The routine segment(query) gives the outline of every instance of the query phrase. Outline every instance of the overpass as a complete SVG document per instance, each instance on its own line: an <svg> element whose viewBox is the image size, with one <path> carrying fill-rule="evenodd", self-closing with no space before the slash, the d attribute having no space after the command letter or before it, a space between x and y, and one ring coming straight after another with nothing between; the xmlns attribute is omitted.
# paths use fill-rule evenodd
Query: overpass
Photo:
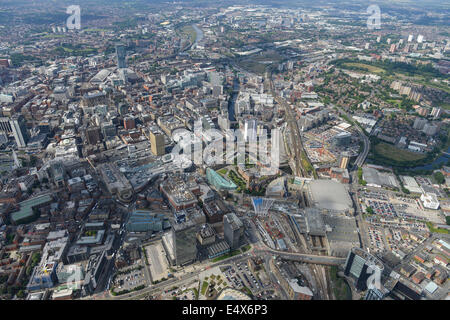
<svg viewBox="0 0 450 320"><path fill-rule="evenodd" d="M264 250L259 250L255 252L259 253L264 254L270 253L271 254L277 255L283 259L288 260L301 262L313 264L326 265L332 265L337 266L345 264L346 258L343 258L331 256L323 256L310 254L292 253L272 249L268 249Z"/></svg>

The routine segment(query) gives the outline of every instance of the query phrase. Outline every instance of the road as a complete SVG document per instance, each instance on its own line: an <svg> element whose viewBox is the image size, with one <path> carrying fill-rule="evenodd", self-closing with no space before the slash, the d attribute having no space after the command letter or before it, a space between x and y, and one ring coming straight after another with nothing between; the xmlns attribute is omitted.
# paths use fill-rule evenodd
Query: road
<svg viewBox="0 0 450 320"><path fill-rule="evenodd" d="M361 167L364 163L367 157L370 150L370 141L366 134L359 126L355 124L354 126L355 126L358 132L359 133L364 145L363 147L363 151L361 152L360 153L355 161L355 166L357 167ZM351 119L351 115L339 108L340 109L338 109L340 113L345 115L348 119Z"/></svg>

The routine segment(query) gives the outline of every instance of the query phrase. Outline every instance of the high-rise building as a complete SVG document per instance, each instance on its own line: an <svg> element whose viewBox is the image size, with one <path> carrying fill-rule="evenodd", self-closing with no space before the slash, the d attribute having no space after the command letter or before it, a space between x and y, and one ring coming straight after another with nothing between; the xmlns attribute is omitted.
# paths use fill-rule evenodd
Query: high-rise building
<svg viewBox="0 0 450 320"><path fill-rule="evenodd" d="M344 274L354 279L356 289L362 291L367 290L368 286L369 279L373 273L376 279L373 280L381 282L381 274L384 269L383 263L378 259L360 248L354 247L348 254L344 268ZM376 280L377 275L380 277Z"/></svg>
<svg viewBox="0 0 450 320"><path fill-rule="evenodd" d="M135 119L132 117L125 117L124 120L124 127L126 130L135 129L136 125L135 127Z"/></svg>
<svg viewBox="0 0 450 320"><path fill-rule="evenodd" d="M418 35L417 39L417 43L422 43L424 40L424 36L422 35Z"/></svg>
<svg viewBox="0 0 450 320"><path fill-rule="evenodd" d="M224 229L224 235L225 239L232 249L239 248L240 240L244 232L244 227L242 222L235 213L231 213L224 215L223 219Z"/></svg>
<svg viewBox="0 0 450 320"><path fill-rule="evenodd" d="M389 49L390 53L394 53L396 49L396 45L394 44L393 43L390 47L390 51Z"/></svg>
<svg viewBox="0 0 450 320"><path fill-rule="evenodd" d="M3 132L8 133L12 132L12 129L10 123L10 118L6 117L0 117L0 132Z"/></svg>
<svg viewBox="0 0 450 320"><path fill-rule="evenodd" d="M423 118L417 117L414 122L413 127L413 129L420 130L422 130L424 127L426 123L427 125L427 120Z"/></svg>
<svg viewBox="0 0 450 320"><path fill-rule="evenodd" d="M105 139L113 137L116 135L116 129L115 125L111 122L107 123L102 123L101 127L103 136Z"/></svg>
<svg viewBox="0 0 450 320"><path fill-rule="evenodd" d="M411 33L408 37L408 42L412 42L414 37Z"/></svg>
<svg viewBox="0 0 450 320"><path fill-rule="evenodd" d="M441 108L433 107L431 113L431 114L435 119L440 117L441 113L442 115L442 110Z"/></svg>
<svg viewBox="0 0 450 320"><path fill-rule="evenodd" d="M21 115L14 115L10 120L10 125L15 139L18 147L22 147L20 148L26 147L28 141L29 141L30 137L27 130L26 126L26 122L25 118Z"/></svg>
<svg viewBox="0 0 450 320"><path fill-rule="evenodd" d="M426 135L431 136L435 135L438 131L438 126L431 123L426 123L423 129L423 131Z"/></svg>
<svg viewBox="0 0 450 320"><path fill-rule="evenodd" d="M171 242L172 248L168 250L172 252L173 260L174 264L180 266L188 264L193 262L196 260L197 254L196 237L197 233L196 226L194 222L190 220L182 223L176 223L172 225L171 236L169 242Z"/></svg>
<svg viewBox="0 0 450 320"><path fill-rule="evenodd" d="M156 132L150 132L150 136L151 150L153 154L157 156L161 156L165 154L165 141L164 136L162 133Z"/></svg>
<svg viewBox="0 0 450 320"><path fill-rule="evenodd" d="M92 145L94 145L100 142L101 142L101 132L100 127L94 126L96 127L91 127L87 128L85 133L87 142Z"/></svg>
<svg viewBox="0 0 450 320"><path fill-rule="evenodd" d="M117 45L116 44L116 49L117 67L120 68L126 68L126 50L124 45L119 45L121 44Z"/></svg>

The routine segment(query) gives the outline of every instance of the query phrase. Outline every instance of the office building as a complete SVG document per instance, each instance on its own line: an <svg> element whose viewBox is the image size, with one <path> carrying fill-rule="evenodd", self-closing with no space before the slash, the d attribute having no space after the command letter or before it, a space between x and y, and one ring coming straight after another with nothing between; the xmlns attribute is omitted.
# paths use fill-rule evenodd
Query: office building
<svg viewBox="0 0 450 320"><path fill-rule="evenodd" d="M94 126L96 127L91 127L87 128L85 133L87 142L92 145L94 145L100 142L101 142L101 132L100 127Z"/></svg>
<svg viewBox="0 0 450 320"><path fill-rule="evenodd" d="M165 142L164 135L160 133L156 132L150 132L150 136L151 150L153 154L157 156L161 156L165 154Z"/></svg>
<svg viewBox="0 0 450 320"><path fill-rule="evenodd" d="M426 123L427 125L427 121L426 119L417 117L414 122L413 127L413 129L420 130L422 130L424 127Z"/></svg>
<svg viewBox="0 0 450 320"><path fill-rule="evenodd" d="M8 133L12 132L12 129L10 123L10 119L7 117L0 117L0 132L3 132Z"/></svg>
<svg viewBox="0 0 450 320"><path fill-rule="evenodd" d="M130 116L126 117L125 117L123 121L124 125L124 128L127 130L134 129L136 128L135 121L134 117L128 117Z"/></svg>
<svg viewBox="0 0 450 320"><path fill-rule="evenodd" d="M235 213L230 213L225 215L223 219L224 229L224 235L225 239L232 249L239 248L240 240L244 232L244 227L242 221L237 217Z"/></svg>
<svg viewBox="0 0 450 320"><path fill-rule="evenodd" d="M165 249L170 262L173 265L181 266L189 264L195 261L197 257L197 251L196 240L197 230L196 225L193 221L189 220L181 223L174 223L170 232L163 237L163 245Z"/></svg>
<svg viewBox="0 0 450 320"><path fill-rule="evenodd" d="M29 141L30 137L27 130L26 126L26 122L25 118L21 115L17 116L13 116L10 121L10 125L15 139L18 147L22 148L26 147L28 141Z"/></svg>
<svg viewBox="0 0 450 320"><path fill-rule="evenodd" d="M117 67L120 68L126 68L126 50L124 45L116 45L116 49Z"/></svg>
<svg viewBox="0 0 450 320"><path fill-rule="evenodd" d="M356 289L362 291L367 290L369 277L375 272L381 276L382 271L384 270L384 266L382 262L378 259L360 248L355 247L349 252L344 268L344 274L354 279ZM374 270L379 269L379 273Z"/></svg>

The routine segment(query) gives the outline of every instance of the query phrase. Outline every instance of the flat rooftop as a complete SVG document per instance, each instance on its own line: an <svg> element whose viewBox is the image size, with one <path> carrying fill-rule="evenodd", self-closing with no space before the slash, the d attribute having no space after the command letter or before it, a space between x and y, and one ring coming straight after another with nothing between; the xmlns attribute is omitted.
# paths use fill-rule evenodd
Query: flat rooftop
<svg viewBox="0 0 450 320"><path fill-rule="evenodd" d="M310 193L311 199L314 204L317 208L322 209L337 211L346 211L352 208L353 204L347 189L344 185L338 182L331 180L314 180L309 183Z"/></svg>

